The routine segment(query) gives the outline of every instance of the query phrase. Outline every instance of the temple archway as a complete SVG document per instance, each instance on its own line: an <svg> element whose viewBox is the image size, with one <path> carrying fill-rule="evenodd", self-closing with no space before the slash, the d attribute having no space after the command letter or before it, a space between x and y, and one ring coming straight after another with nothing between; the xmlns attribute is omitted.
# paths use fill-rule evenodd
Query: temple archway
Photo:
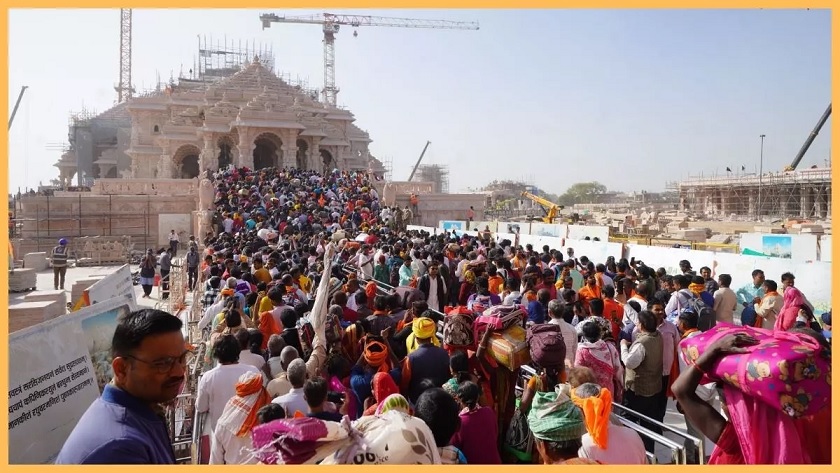
<svg viewBox="0 0 840 473"><path fill-rule="evenodd" d="M233 163L233 141L228 137L226 136L221 138L217 142L217 153L218 151L217 169L224 169Z"/></svg>
<svg viewBox="0 0 840 473"><path fill-rule="evenodd" d="M179 147L172 160L174 167L173 177L181 179L192 179L199 175L199 158L201 151L196 145L184 145Z"/></svg>
<svg viewBox="0 0 840 473"><path fill-rule="evenodd" d="M298 148L296 156L296 167L299 169L306 169L307 158L308 148L308 143L304 140L298 139L296 143Z"/></svg>
<svg viewBox="0 0 840 473"><path fill-rule="evenodd" d="M320 154L322 159L324 172L330 172L334 169L335 165L334 164L334 160L332 154L328 151L324 149L320 149Z"/></svg>
<svg viewBox="0 0 840 473"><path fill-rule="evenodd" d="M271 133L263 133L254 140L255 148L253 152L254 166L255 170L277 166L279 159L279 153L282 147L282 139Z"/></svg>

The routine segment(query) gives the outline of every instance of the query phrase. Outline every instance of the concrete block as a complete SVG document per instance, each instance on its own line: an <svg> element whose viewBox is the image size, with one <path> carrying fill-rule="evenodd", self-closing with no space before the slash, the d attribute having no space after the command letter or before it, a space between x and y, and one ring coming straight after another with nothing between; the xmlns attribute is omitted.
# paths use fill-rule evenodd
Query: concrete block
<svg viewBox="0 0 840 473"><path fill-rule="evenodd" d="M55 301L37 301L33 302L25 302L9 306L9 334L49 320L53 319L66 313L66 305L62 305Z"/></svg>
<svg viewBox="0 0 840 473"><path fill-rule="evenodd" d="M79 280L74 283L71 289L70 301L75 304L83 295L84 291L92 285L102 279L104 277L99 277L95 278L91 278Z"/></svg>
<svg viewBox="0 0 840 473"><path fill-rule="evenodd" d="M37 283L37 275L36 270L29 268L21 268L9 272L9 290L15 292L23 291L29 289L35 288Z"/></svg>
<svg viewBox="0 0 840 473"><path fill-rule="evenodd" d="M43 290L37 291L28 294L23 298L25 302L37 302L41 301L52 302L58 302L62 307L66 307L67 301L67 293L62 290Z"/></svg>
<svg viewBox="0 0 840 473"><path fill-rule="evenodd" d="M46 252L36 252L34 253L28 253L25 255L23 260L25 268L30 268L36 271L43 271L49 267L49 263Z"/></svg>

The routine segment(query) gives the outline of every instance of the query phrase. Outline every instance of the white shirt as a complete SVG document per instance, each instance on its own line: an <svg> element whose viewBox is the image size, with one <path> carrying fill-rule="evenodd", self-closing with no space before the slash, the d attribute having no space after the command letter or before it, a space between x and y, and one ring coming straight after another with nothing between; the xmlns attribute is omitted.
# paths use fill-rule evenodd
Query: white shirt
<svg viewBox="0 0 840 473"><path fill-rule="evenodd" d="M644 359L645 355L645 349L640 343L634 342L629 348L623 343L621 343L621 360L627 369L636 369Z"/></svg>
<svg viewBox="0 0 840 473"><path fill-rule="evenodd" d="M278 355L277 357L270 357L267 362L269 366L269 368L272 378L276 378L284 371L281 364L281 359ZM266 384L271 381L267 380Z"/></svg>
<svg viewBox="0 0 840 473"><path fill-rule="evenodd" d="M358 312L358 305L356 301L356 296L360 291L361 293L361 288L360 290L348 295L347 302L346 306L351 310Z"/></svg>
<svg viewBox="0 0 840 473"><path fill-rule="evenodd" d="M232 219L228 218L223 221L223 224L225 233L232 233L234 221Z"/></svg>
<svg viewBox="0 0 840 473"><path fill-rule="evenodd" d="M283 407L287 418L292 418L297 410L305 414L309 413L309 408L304 397L304 388L292 388L288 393L274 399L272 402L279 404Z"/></svg>
<svg viewBox="0 0 840 473"><path fill-rule="evenodd" d="M464 281L464 269L468 263L469 262L465 259L459 262L456 268L455 275L458 278L459 282L463 283Z"/></svg>
<svg viewBox="0 0 840 473"><path fill-rule="evenodd" d="M584 434L581 439L582 445L578 452L579 457L598 461L604 464L626 465L635 464L647 464L647 458L644 444L639 434L630 428L610 423L608 424L607 449L602 449L597 446L589 433Z"/></svg>
<svg viewBox="0 0 840 473"><path fill-rule="evenodd" d="M429 276L429 294L427 300L427 304L430 309L436 310L440 307L438 299L438 277L433 277Z"/></svg>
<svg viewBox="0 0 840 473"><path fill-rule="evenodd" d="M737 296L733 289L721 287L713 294L714 302L713 309L716 315L716 320L724 322L733 323L734 313L735 309L737 306Z"/></svg>
<svg viewBox="0 0 840 473"><path fill-rule="evenodd" d="M179 241L179 238L177 234L175 233L170 233L169 236L169 241L172 242L174 241L177 242Z"/></svg>
<svg viewBox="0 0 840 473"><path fill-rule="evenodd" d="M358 259L359 267L365 279L372 279L373 275L374 265L373 255L361 254Z"/></svg>
<svg viewBox="0 0 840 473"><path fill-rule="evenodd" d="M239 361L240 363L244 363L253 366L258 369L261 370L265 364L265 359L259 355L253 353L246 349L240 352Z"/></svg>
<svg viewBox="0 0 840 473"><path fill-rule="evenodd" d="M565 359L568 367L573 367L575 359L578 342L578 336L575 327L565 321L561 318L550 318L548 323L557 325L560 327L561 335L564 341L566 348L566 352Z"/></svg>
<svg viewBox="0 0 840 473"><path fill-rule="evenodd" d="M196 412L208 412L208 424L210 433L215 430L218 421L227 403L235 394L235 387L240 376L248 372L258 372L257 368L247 364L238 363L227 365L219 365L205 373L199 380L196 401Z"/></svg>
<svg viewBox="0 0 840 473"><path fill-rule="evenodd" d="M275 306L270 312L272 317L275 321L278 327L285 328L281 320L281 316L282 312L286 309L295 309L292 307L284 304L279 306Z"/></svg>
<svg viewBox="0 0 840 473"><path fill-rule="evenodd" d="M219 428L215 429L211 438L211 448L209 464L257 464L259 460L251 451L253 448L252 438L250 434L240 437L236 436L230 429L219 425Z"/></svg>

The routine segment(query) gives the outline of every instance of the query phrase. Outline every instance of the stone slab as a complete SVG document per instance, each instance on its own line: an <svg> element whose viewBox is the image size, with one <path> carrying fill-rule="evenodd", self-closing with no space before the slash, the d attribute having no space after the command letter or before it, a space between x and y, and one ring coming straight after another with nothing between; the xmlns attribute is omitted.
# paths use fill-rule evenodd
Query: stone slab
<svg viewBox="0 0 840 473"><path fill-rule="evenodd" d="M23 257L24 267L27 268L33 269L36 271L41 271L47 269L49 265L46 252L35 252L33 253L28 253Z"/></svg>
<svg viewBox="0 0 840 473"><path fill-rule="evenodd" d="M52 319L64 314L66 311L66 305L64 306L55 301L37 301L33 302L25 302L9 306L9 334Z"/></svg>
<svg viewBox="0 0 840 473"><path fill-rule="evenodd" d="M37 291L28 294L22 299L26 302L36 302L40 301L51 302L58 302L61 306L66 307L67 301L67 293L63 290L43 290Z"/></svg>

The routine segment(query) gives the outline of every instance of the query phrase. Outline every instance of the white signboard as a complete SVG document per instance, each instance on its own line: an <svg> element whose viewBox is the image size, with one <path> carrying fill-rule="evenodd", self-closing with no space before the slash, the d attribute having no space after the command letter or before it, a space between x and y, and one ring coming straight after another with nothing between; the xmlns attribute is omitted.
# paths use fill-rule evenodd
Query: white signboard
<svg viewBox="0 0 840 473"><path fill-rule="evenodd" d="M84 293L85 305L92 305L113 298L123 296L135 301L135 293L133 288L131 271L129 265L125 264L113 273L90 286Z"/></svg>
<svg viewBox="0 0 840 473"><path fill-rule="evenodd" d="M136 309L134 298L120 297L98 303L92 306L14 333L9 336L9 374L9 464L44 464L53 462L78 421L111 378L110 355L111 342L118 317Z"/></svg>

